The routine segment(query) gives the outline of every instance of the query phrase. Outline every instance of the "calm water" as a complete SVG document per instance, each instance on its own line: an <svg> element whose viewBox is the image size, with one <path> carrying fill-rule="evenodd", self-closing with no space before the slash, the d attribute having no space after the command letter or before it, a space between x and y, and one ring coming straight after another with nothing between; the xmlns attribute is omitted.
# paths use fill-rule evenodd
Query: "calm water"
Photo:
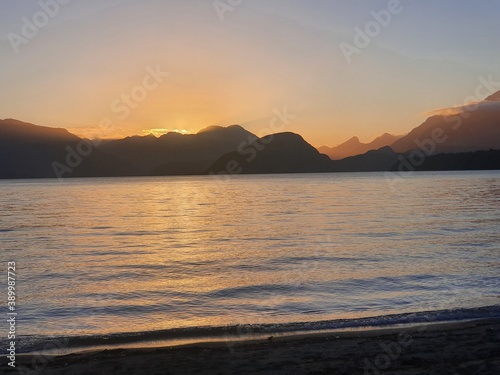
<svg viewBox="0 0 500 375"><path fill-rule="evenodd" d="M416 173L391 186L383 174L343 174L256 176L238 176L223 182L208 177L93 179L78 179L61 182L48 180L0 181L0 259L6 272L6 261L17 262L19 315L18 332L21 336L84 335L150 331L186 327L321 321L342 318L354 318L430 310L465 308L500 304L500 173L496 172ZM2 281L2 296L7 295Z"/></svg>

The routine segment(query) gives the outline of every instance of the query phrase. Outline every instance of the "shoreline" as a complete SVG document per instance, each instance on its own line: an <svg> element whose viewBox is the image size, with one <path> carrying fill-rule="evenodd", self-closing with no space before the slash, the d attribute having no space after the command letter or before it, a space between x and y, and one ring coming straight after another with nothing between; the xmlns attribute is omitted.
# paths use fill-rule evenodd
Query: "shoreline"
<svg viewBox="0 0 500 375"><path fill-rule="evenodd" d="M261 374L343 374L416 374L420 373L453 374L497 374L500 370L500 318L484 318L482 319L402 325L397 327L377 327L363 330L353 329L334 332L314 332L236 341L193 343L176 346L141 348L93 350L54 357L30 354L18 355L18 364L27 371L36 369L38 374L146 374L150 373L183 374L230 374L234 373Z"/></svg>
<svg viewBox="0 0 500 375"><path fill-rule="evenodd" d="M19 337L19 349L18 355L37 353L45 355L61 355L98 350L110 350L119 348L128 349L170 347L192 344L243 341L265 339L270 336L279 337L289 337L355 331L368 331L393 329L404 329L408 327L417 327L423 325L456 323L493 318L500 318L500 305L411 312L353 318L341 318L330 320L310 321L281 323L247 324L220 326L204 326L184 327L138 332L126 332L106 334L95 334L75 336L31 336Z"/></svg>
<svg viewBox="0 0 500 375"><path fill-rule="evenodd" d="M273 342L329 337L333 336L346 337L374 337L379 335L412 331L423 331L428 329L441 328L445 330L467 326L484 322L493 322L500 318L481 317L469 319L444 321L413 322L381 325L352 326L339 328L303 330L292 330L288 331L232 334L221 334L210 336L201 336L139 340L135 341L111 342L107 345L101 344L94 345L76 346L66 345L73 342L63 338L47 342L51 350L36 350L17 354L18 357L32 357L36 355L42 355L48 357L57 357L69 355L90 354L104 351L121 350L143 350L172 348L207 347L218 348L267 342L271 337ZM75 337L71 340L81 340L81 337ZM86 342L91 338L84 337Z"/></svg>

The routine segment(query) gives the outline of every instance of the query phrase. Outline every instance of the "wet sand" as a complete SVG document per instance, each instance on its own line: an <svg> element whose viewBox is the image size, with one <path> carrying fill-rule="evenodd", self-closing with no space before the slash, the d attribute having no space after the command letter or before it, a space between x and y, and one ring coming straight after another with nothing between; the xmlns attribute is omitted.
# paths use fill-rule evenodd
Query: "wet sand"
<svg viewBox="0 0 500 375"><path fill-rule="evenodd" d="M500 318L479 321L433 324L373 330L283 337L226 344L222 343L191 344L186 346L148 349L120 349L74 354L51 358L39 356L19 356L17 369L8 369L6 373L87 375L102 374L110 375L203 374L350 374L402 374L500 375Z"/></svg>

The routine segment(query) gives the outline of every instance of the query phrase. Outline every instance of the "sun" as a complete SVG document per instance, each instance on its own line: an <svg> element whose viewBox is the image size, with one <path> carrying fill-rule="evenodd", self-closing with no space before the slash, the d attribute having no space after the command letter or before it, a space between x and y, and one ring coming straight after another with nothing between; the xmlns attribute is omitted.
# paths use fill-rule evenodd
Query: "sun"
<svg viewBox="0 0 500 375"><path fill-rule="evenodd" d="M193 132L192 130L184 129L180 129L158 128L154 128L152 129L148 129L142 130L142 133L147 135L151 134L157 137L159 137L168 133L173 132L183 134L192 134Z"/></svg>

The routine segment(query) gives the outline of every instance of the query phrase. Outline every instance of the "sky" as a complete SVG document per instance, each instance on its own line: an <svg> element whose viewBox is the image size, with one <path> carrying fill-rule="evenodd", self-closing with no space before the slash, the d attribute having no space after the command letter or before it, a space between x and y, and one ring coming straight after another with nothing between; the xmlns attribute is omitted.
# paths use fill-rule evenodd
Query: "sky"
<svg viewBox="0 0 500 375"><path fill-rule="evenodd" d="M0 119L11 118L46 126L63 127L80 136L109 138L171 131L194 132L211 125L239 124L260 136L276 130L298 132L314 146L333 146L355 136L366 142L384 133L403 134L422 123L432 110L458 106L475 94L482 77L500 83L500 2L493 0L474 2L467 0L371 0L15 0L0 0Z"/></svg>

